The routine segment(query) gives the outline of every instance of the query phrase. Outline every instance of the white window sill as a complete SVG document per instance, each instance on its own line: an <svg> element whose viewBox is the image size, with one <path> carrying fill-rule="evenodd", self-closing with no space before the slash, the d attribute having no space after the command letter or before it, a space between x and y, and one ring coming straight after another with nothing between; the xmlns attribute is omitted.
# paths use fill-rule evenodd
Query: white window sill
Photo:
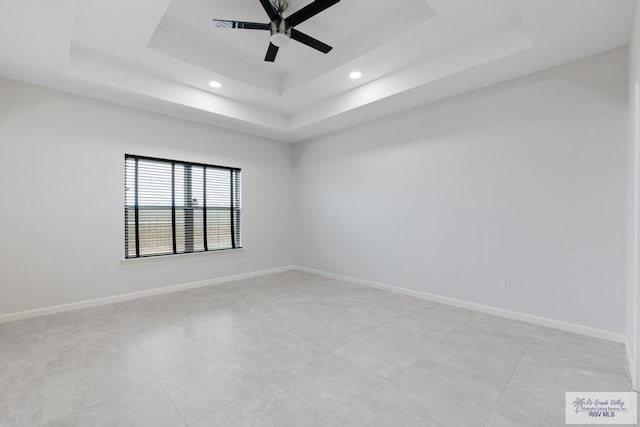
<svg viewBox="0 0 640 427"><path fill-rule="evenodd" d="M234 249L230 249L211 251L182 254L155 256L136 258L121 259L120 263L126 265L130 264L153 263L158 262L177 261L211 257L215 256L219 256L222 254L233 254L244 253L244 248L238 248Z"/></svg>

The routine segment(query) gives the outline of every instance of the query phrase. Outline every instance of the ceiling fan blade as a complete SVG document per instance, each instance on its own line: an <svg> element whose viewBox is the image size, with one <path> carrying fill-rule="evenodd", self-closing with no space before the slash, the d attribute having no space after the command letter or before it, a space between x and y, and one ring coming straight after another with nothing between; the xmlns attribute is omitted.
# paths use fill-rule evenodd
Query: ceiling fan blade
<svg viewBox="0 0 640 427"><path fill-rule="evenodd" d="M270 24L237 21L221 20L213 19L215 26L219 28L242 29L265 30L270 30Z"/></svg>
<svg viewBox="0 0 640 427"><path fill-rule="evenodd" d="M313 2L284 19L293 27L305 21L327 9L332 6L338 3L341 0L315 0Z"/></svg>
<svg viewBox="0 0 640 427"><path fill-rule="evenodd" d="M272 43L270 43L267 53L265 57L265 61L270 62L275 62L275 61L279 48Z"/></svg>
<svg viewBox="0 0 640 427"><path fill-rule="evenodd" d="M291 31L291 38L310 47L311 47L326 54L327 53L332 50L332 47L306 34L299 31L294 28Z"/></svg>
<svg viewBox="0 0 640 427"><path fill-rule="evenodd" d="M279 19L281 19L280 15L276 8L270 0L260 0L260 2L265 10L271 21Z"/></svg>

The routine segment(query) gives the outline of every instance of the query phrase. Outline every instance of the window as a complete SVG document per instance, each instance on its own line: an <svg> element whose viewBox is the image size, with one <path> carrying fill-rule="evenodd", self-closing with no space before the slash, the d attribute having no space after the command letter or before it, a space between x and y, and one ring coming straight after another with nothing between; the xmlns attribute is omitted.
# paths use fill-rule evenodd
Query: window
<svg viewBox="0 0 640 427"><path fill-rule="evenodd" d="M125 258L135 258L241 248L241 170L233 168L129 155L125 155Z"/></svg>

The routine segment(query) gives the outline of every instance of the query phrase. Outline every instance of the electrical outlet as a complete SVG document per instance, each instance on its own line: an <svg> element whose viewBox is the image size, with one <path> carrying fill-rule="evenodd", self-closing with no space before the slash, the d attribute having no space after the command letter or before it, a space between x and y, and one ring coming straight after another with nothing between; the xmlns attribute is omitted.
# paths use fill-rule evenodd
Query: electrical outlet
<svg viewBox="0 0 640 427"><path fill-rule="evenodd" d="M510 291L511 289L511 279L507 278L502 278L501 281L501 288L506 291Z"/></svg>

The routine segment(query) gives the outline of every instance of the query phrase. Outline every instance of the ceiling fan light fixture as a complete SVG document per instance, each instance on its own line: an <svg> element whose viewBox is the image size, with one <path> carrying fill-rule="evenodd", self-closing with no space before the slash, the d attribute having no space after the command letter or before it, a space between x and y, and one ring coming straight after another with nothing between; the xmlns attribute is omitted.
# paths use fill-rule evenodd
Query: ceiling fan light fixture
<svg viewBox="0 0 640 427"><path fill-rule="evenodd" d="M354 71L349 74L349 76L350 78L355 80L360 78L362 77L362 73L358 71Z"/></svg>
<svg viewBox="0 0 640 427"><path fill-rule="evenodd" d="M281 47L285 47L290 44L290 37L283 33L274 33L276 34L272 34L270 39L271 43L280 48Z"/></svg>
<svg viewBox="0 0 640 427"><path fill-rule="evenodd" d="M222 84L220 82L214 81L210 81L209 84L209 86L215 89L218 89L222 87Z"/></svg>
<svg viewBox="0 0 640 427"><path fill-rule="evenodd" d="M271 35L270 42L279 48L287 46L291 40L291 27L284 19L279 21L275 21L271 23Z"/></svg>

